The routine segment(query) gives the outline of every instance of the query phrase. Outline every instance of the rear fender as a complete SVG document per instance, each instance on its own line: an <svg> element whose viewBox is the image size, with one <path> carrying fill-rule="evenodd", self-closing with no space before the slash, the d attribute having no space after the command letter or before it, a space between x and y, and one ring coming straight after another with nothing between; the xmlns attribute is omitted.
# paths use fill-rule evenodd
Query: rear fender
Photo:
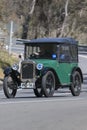
<svg viewBox="0 0 87 130"><path fill-rule="evenodd" d="M76 67L72 70L71 77L71 82L72 80L72 76L75 71L78 71L80 73L81 77L82 84L83 82L83 75L81 70L80 67Z"/></svg>

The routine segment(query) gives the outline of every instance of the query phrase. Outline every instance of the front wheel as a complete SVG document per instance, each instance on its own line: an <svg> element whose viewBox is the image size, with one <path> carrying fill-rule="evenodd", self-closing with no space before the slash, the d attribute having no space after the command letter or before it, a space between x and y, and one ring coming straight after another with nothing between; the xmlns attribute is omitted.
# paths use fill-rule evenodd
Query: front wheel
<svg viewBox="0 0 87 130"><path fill-rule="evenodd" d="M72 76L72 84L70 88L71 92L73 96L79 96L81 91L81 76L79 72L77 71L75 71Z"/></svg>
<svg viewBox="0 0 87 130"><path fill-rule="evenodd" d="M3 83L3 87L4 93L7 98L14 98L16 94L17 90L17 85L13 80L11 76L6 76L4 79Z"/></svg>
<svg viewBox="0 0 87 130"><path fill-rule="evenodd" d="M42 97L43 95L43 91L41 85L41 79L38 79L35 83L34 94L38 97Z"/></svg>
<svg viewBox="0 0 87 130"><path fill-rule="evenodd" d="M42 78L42 87L45 97L49 97L53 96L55 89L55 77L53 72L52 71L48 71Z"/></svg>

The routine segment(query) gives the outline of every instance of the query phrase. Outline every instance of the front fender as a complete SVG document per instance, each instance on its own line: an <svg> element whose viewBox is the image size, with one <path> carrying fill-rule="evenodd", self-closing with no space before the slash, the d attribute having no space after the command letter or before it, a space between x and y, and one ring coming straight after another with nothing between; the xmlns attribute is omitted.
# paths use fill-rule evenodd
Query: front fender
<svg viewBox="0 0 87 130"><path fill-rule="evenodd" d="M19 72L14 70L10 67L7 67L4 71L4 73L5 77L10 75L14 81L15 83L16 81L19 86L21 84L20 73Z"/></svg>
<svg viewBox="0 0 87 130"><path fill-rule="evenodd" d="M57 91L59 84L61 84L61 83L57 74L54 69L49 67L46 67L42 69L41 72L41 77L43 77L48 71L52 71L54 74L56 83L55 87L55 91L56 89Z"/></svg>
<svg viewBox="0 0 87 130"><path fill-rule="evenodd" d="M46 67L42 69L41 72L41 76L44 76L47 72L48 71L52 68L50 68Z"/></svg>
<svg viewBox="0 0 87 130"><path fill-rule="evenodd" d="M7 76L12 73L12 68L11 67L7 67L4 71L5 72L3 72L5 76Z"/></svg>

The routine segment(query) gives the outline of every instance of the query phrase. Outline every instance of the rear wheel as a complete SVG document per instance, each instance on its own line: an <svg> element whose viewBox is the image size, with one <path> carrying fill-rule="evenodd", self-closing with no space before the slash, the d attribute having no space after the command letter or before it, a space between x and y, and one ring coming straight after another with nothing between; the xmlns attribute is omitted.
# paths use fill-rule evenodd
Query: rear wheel
<svg viewBox="0 0 87 130"><path fill-rule="evenodd" d="M48 71L42 78L42 88L45 96L48 97L53 96L55 89L55 77L53 72L52 71Z"/></svg>
<svg viewBox="0 0 87 130"><path fill-rule="evenodd" d="M71 92L73 96L79 96L81 91L81 76L79 72L77 71L75 71L72 76L72 84L70 88Z"/></svg>
<svg viewBox="0 0 87 130"><path fill-rule="evenodd" d="M14 98L16 94L17 90L17 85L13 80L11 76L6 76L4 79L3 83L3 87L4 93L7 98Z"/></svg>

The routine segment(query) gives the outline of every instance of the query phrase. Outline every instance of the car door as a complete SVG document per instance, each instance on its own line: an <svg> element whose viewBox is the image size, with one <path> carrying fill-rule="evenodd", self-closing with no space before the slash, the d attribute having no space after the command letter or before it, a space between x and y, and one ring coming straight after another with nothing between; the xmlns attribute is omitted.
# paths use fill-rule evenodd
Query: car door
<svg viewBox="0 0 87 130"><path fill-rule="evenodd" d="M72 68L70 54L70 46L67 44L61 44L58 48L58 62L57 73L59 77L61 84L70 84L70 76Z"/></svg>

